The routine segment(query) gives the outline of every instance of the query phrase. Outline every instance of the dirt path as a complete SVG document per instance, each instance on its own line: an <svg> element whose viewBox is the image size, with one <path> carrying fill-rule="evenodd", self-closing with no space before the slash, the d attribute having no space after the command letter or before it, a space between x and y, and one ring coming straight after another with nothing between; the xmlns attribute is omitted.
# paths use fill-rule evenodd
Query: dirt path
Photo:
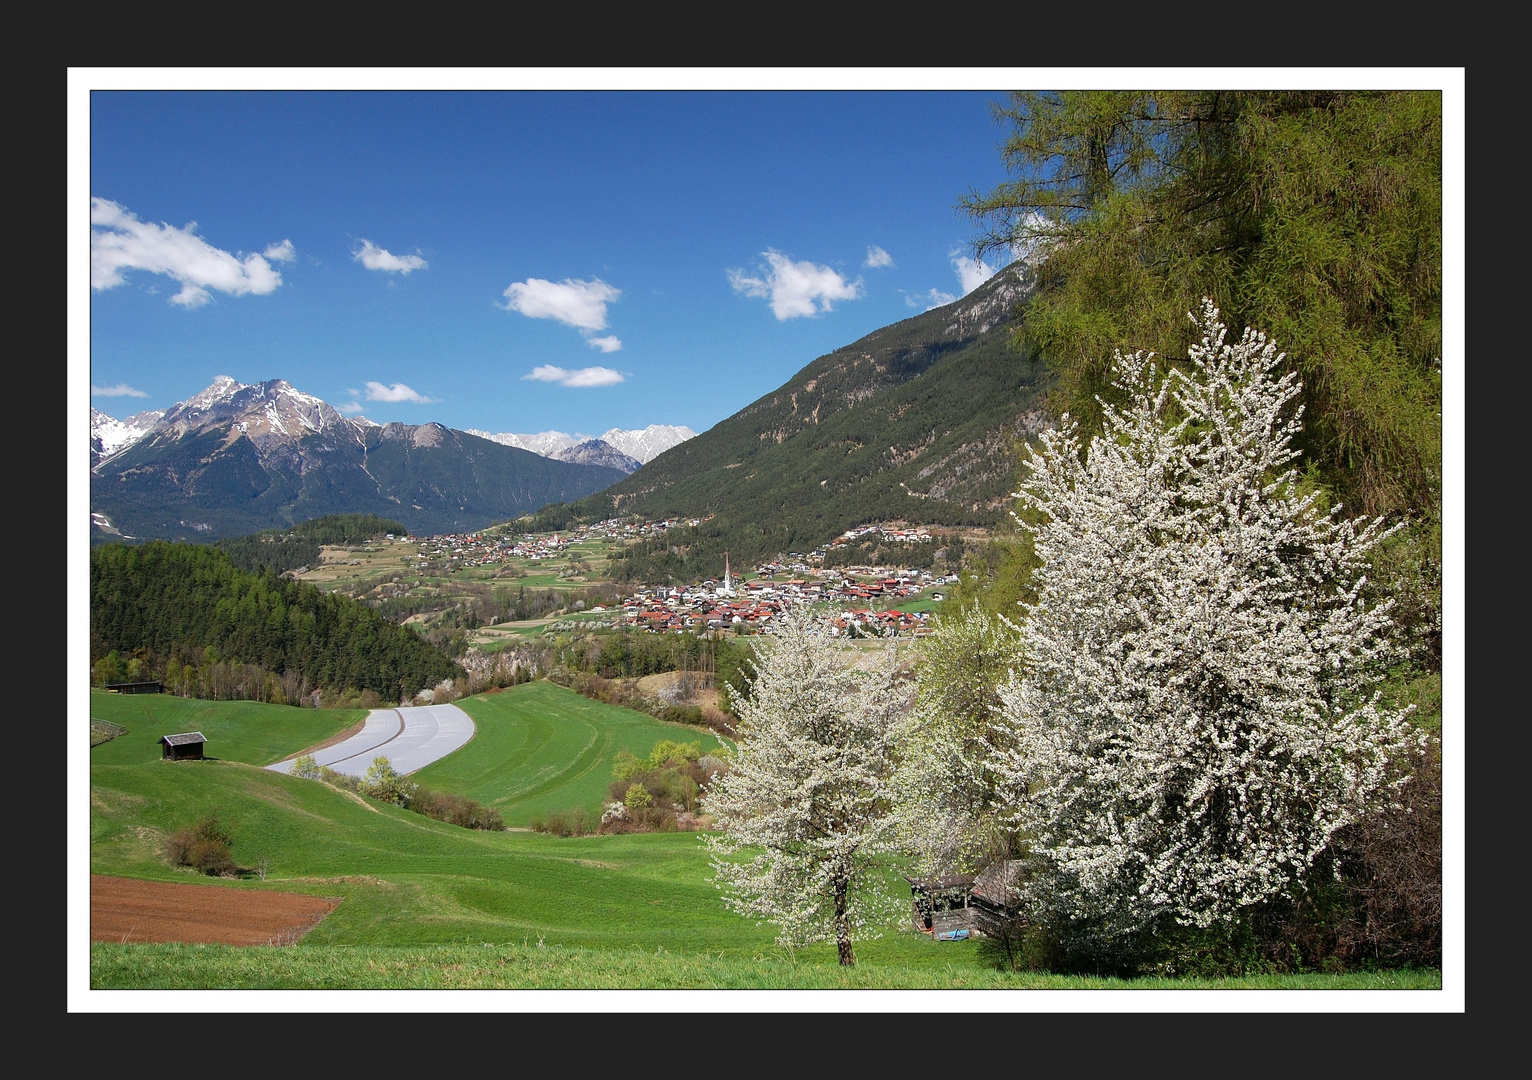
<svg viewBox="0 0 1532 1080"><path fill-rule="evenodd" d="M292 944L313 928L339 904L340 899L279 892L201 885L156 882L99 875L90 876L91 932L92 941L139 943L172 942L239 945Z"/></svg>

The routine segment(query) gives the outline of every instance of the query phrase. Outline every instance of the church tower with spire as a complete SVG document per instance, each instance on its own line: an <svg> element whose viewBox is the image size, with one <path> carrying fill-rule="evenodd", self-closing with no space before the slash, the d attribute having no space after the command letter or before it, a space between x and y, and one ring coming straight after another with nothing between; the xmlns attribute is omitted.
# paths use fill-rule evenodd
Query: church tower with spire
<svg viewBox="0 0 1532 1080"><path fill-rule="evenodd" d="M726 551L726 560L725 571L720 589L718 590L720 595L730 596L734 596L734 590L729 562L729 555Z"/></svg>

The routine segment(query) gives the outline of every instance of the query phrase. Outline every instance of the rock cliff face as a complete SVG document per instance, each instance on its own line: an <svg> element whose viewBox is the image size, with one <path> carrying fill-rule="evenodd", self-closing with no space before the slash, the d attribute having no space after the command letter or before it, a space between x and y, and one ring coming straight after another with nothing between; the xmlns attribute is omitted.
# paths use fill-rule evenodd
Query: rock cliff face
<svg viewBox="0 0 1532 1080"><path fill-rule="evenodd" d="M210 539L259 531L333 513L374 513L399 520L414 532L429 534L477 529L536 509L549 502L585 496L623 478L624 471L603 465L558 461L438 425L377 424L344 416L328 404L278 379L250 386L222 376L202 392L160 414L139 414L141 433L134 439L127 423L93 413L92 540L131 538Z"/></svg>

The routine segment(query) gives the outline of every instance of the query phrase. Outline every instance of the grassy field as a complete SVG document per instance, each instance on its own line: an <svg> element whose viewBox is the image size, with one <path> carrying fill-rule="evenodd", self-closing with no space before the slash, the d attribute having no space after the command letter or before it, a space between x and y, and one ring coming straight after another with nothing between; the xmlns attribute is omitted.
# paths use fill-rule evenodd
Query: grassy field
<svg viewBox="0 0 1532 1080"><path fill-rule="evenodd" d="M189 989L212 987L232 989L717 989L723 990L884 989L948 989L1034 991L1081 990L1433 990L1442 986L1437 972L1401 971L1353 975L1266 976L1218 980L1119 979L1003 972L975 964L971 955L939 945L929 964L889 963L865 960L848 970L820 959L776 954L753 959L679 955L662 951L576 949L527 943L415 947L364 947L330 950L171 945L152 946L101 944L91 946L93 984L100 988Z"/></svg>
<svg viewBox="0 0 1532 1080"><path fill-rule="evenodd" d="M552 683L535 681L495 694L479 695L459 702L478 727L475 737L465 748L413 774L413 778L430 788L463 794L500 810L507 825L525 825L533 815L576 806L597 813L605 800L615 755L623 749L644 757L660 739L701 743L705 750L720 745L713 733L666 723L636 711L604 705Z"/></svg>
<svg viewBox="0 0 1532 1080"><path fill-rule="evenodd" d="M321 742L364 720L366 709L306 709L255 702L212 702L161 695L124 695L92 690L90 698L91 717L124 726L129 732L91 750L92 766L159 760L161 752L158 741L163 735L201 730L208 740L205 751L210 758L262 766L279 761L292 752Z"/></svg>
<svg viewBox="0 0 1532 1080"><path fill-rule="evenodd" d="M295 947L243 947L95 944L89 952L92 988L773 987L1016 987L1439 988L1439 972L1195 982L1079 980L1001 973L986 965L976 942L939 943L897 926L857 945L858 967L840 971L830 944L786 954L773 944L774 931L728 912L721 904L697 833L560 838L526 831L480 832L461 829L326 786L259 768L346 728L362 715L239 703L192 702L166 696L93 695L93 714L128 727L129 733L90 750L90 872L156 880L213 883L187 870L167 867L159 852L165 834L214 810L233 836L232 854L244 866L266 865L267 879L218 880L219 887L240 890L272 889L341 898L338 908ZM501 806L508 819L547 807L598 803L617 750L646 751L657 738L708 738L541 682L462 702L480 727L478 736L460 751L416 775L431 785ZM217 760L174 763L159 760L159 733L202 729Z"/></svg>

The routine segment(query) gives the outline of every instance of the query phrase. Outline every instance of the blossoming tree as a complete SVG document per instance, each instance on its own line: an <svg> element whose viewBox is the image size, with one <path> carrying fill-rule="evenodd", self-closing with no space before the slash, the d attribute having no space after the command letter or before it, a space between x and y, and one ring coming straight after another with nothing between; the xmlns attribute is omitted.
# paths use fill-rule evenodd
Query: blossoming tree
<svg viewBox="0 0 1532 1080"><path fill-rule="evenodd" d="M1205 300L1187 368L1161 371L1150 354L1115 355L1114 376L1127 404L1105 408L1104 431L1085 446L1069 418L1028 452L1029 477L1017 497L1036 511L1037 598L1020 625L1021 667L1001 686L998 725L1006 735L995 765L1016 797L1012 820L1032 846L1035 900L1057 918L1093 920L1110 933L1142 929L1163 916L1204 928L1295 887L1335 832L1390 797L1387 762L1411 738L1404 711L1384 708L1370 685L1387 648L1388 602L1369 606L1362 595L1367 554L1386 534L1380 520L1352 522L1300 490L1291 443L1300 429L1296 376L1277 374L1282 357L1262 334L1249 330L1231 346L1216 308Z"/></svg>
<svg viewBox="0 0 1532 1080"><path fill-rule="evenodd" d="M735 700L741 735L730 770L707 786L702 808L717 819L722 831L703 836L726 904L739 913L776 925L779 944L792 947L833 938L841 965L854 965L853 935L876 925L894 906L871 874L880 856L893 849L890 808L892 729L906 697L895 676L891 651L875 670L859 670L812 615L800 608L760 640L752 695Z"/></svg>

